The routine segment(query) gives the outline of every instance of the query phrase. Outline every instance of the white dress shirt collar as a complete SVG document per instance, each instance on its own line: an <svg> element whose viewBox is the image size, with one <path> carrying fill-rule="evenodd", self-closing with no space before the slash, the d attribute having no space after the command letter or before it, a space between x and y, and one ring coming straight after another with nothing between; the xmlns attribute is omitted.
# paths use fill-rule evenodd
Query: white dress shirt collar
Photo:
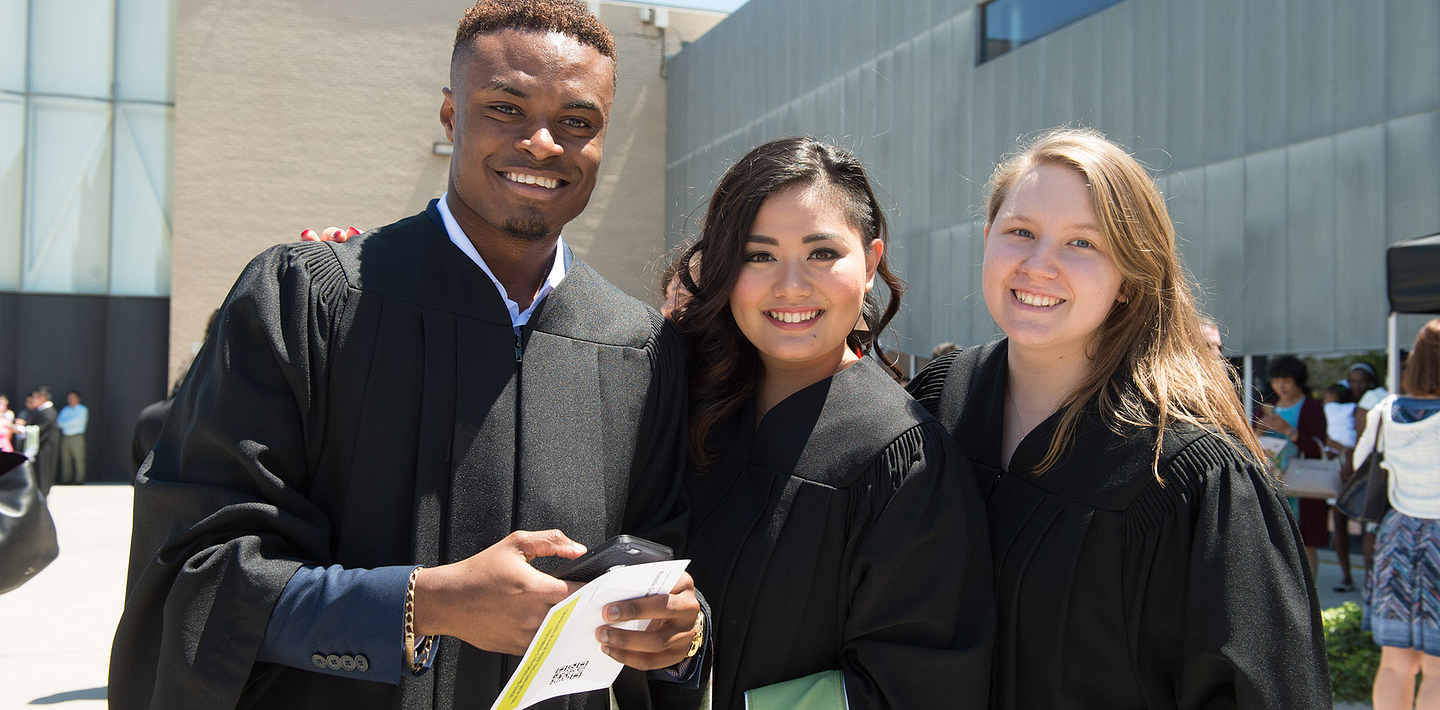
<svg viewBox="0 0 1440 710"><path fill-rule="evenodd" d="M438 209L441 214L449 239L477 265L492 281L507 307L513 326L517 328L526 324L536 308L563 280L568 270L569 262L565 243L562 236L557 238L556 251L549 274L531 303L523 312L519 308L517 302L510 298L505 288L498 280L455 220L448 206L448 193L442 195L438 202Z"/></svg>

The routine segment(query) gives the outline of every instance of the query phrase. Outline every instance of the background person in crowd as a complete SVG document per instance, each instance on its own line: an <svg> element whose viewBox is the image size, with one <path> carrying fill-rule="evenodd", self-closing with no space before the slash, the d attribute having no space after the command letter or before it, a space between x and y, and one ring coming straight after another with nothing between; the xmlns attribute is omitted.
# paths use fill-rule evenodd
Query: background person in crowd
<svg viewBox="0 0 1440 710"><path fill-rule="evenodd" d="M1440 319L1433 319L1420 329L1401 375L1400 396L1388 396L1375 403L1367 417L1365 429L1354 450L1353 463L1357 468L1374 449L1383 452L1383 465L1389 472L1389 498L1392 508L1380 522L1374 562L1367 587L1368 612L1366 620L1376 642L1382 647L1380 665L1374 682L1372 698L1375 710L1440 708L1440 595L1440 481ZM1415 685L1417 672L1424 675L1417 697Z"/></svg>
<svg viewBox="0 0 1440 710"><path fill-rule="evenodd" d="M1326 423L1326 454L1341 457L1341 481L1347 480L1353 472L1350 461L1357 436L1355 425L1355 406L1349 384L1333 384L1325 388L1323 406ZM1355 591L1351 570L1349 548L1349 518L1343 514L1338 506L1332 506L1333 542L1342 572L1342 581L1333 590L1341 593Z"/></svg>
<svg viewBox="0 0 1440 710"><path fill-rule="evenodd" d="M1358 435L1353 425L1356 407L1348 384L1333 384L1325 388L1322 403L1326 421L1326 447L1334 451L1344 451L1348 454L1354 448Z"/></svg>
<svg viewBox="0 0 1440 710"><path fill-rule="evenodd" d="M57 414L51 399L51 393L48 387L42 386L35 389L27 400L28 410L23 421L17 420L17 424L38 426L39 447L35 457L35 467L41 492L47 495L55 482L59 465L61 436L57 422Z"/></svg>
<svg viewBox="0 0 1440 710"><path fill-rule="evenodd" d="M688 246L675 258L670 261L662 272L659 282L662 295L662 303L659 309L661 315L667 318L671 318L674 311L688 299L689 294L681 280L678 272L689 251ZM696 254L692 259L690 269L694 278L698 278L700 257Z"/></svg>
<svg viewBox="0 0 1440 710"><path fill-rule="evenodd" d="M15 448L12 442L12 435L16 430L14 413L10 408L8 395L0 394L0 452L14 452Z"/></svg>
<svg viewBox="0 0 1440 710"><path fill-rule="evenodd" d="M958 346L952 342L944 342L935 346L932 350L932 360L954 351L958 349Z"/></svg>
<svg viewBox="0 0 1440 710"><path fill-rule="evenodd" d="M1220 331L1219 323L1213 319L1206 317L1202 317L1201 322L1201 333L1208 349L1217 357L1223 360L1225 359L1222 337Z"/></svg>
<svg viewBox="0 0 1440 710"><path fill-rule="evenodd" d="M1389 395L1388 391L1381 385L1376 371L1369 363L1358 362L1351 365L1347 377L1348 382L1357 406L1356 414L1358 418L1357 431L1362 430L1367 420L1368 412L1374 408L1379 401Z"/></svg>
<svg viewBox="0 0 1440 710"><path fill-rule="evenodd" d="M1347 377L1356 404L1355 425L1357 436L1365 427L1369 412L1380 400L1389 395L1388 391L1380 384L1382 380L1372 365L1364 362L1356 362L1350 366ZM1362 549L1367 577L1373 564L1375 535L1379 523L1365 523L1363 527L1362 540Z"/></svg>
<svg viewBox="0 0 1440 710"><path fill-rule="evenodd" d="M1219 322L1211 318L1202 316L1201 321L1201 332L1207 347L1211 353L1225 364L1225 369L1237 397L1241 403L1242 408L1246 407L1249 401L1244 383L1242 382L1243 376L1230 362L1226 356Z"/></svg>
<svg viewBox="0 0 1440 710"><path fill-rule="evenodd" d="M1323 443L1326 437L1326 423L1322 404L1308 395L1308 367L1295 356L1281 355L1268 362L1267 375L1275 396L1266 403L1272 406L1258 415L1257 429L1268 435L1285 438L1289 441L1281 458L1281 467L1292 457L1319 458L1324 456ZM1329 505L1324 499L1298 498L1295 503L1297 519L1312 573L1318 571L1318 549L1329 545Z"/></svg>
<svg viewBox="0 0 1440 710"><path fill-rule="evenodd" d="M33 392L24 396L21 408L15 412L14 425L12 437L12 446L17 453L26 453L30 448L27 439L28 433L26 427L27 420L31 418L31 410L34 400Z"/></svg>
<svg viewBox="0 0 1440 710"><path fill-rule="evenodd" d="M1040 135L998 166L987 191L982 289L988 310L1007 337L997 343L957 351L928 365L910 389L962 445L987 497L999 607L991 708L1312 708L1329 707L1331 695L1316 592L1286 502L1262 462L1264 457L1223 367L1205 343L1164 200L1143 166L1096 131L1060 128Z"/></svg>
<svg viewBox="0 0 1440 710"><path fill-rule="evenodd" d="M811 138L786 138L758 146L728 169L710 201L701 238L685 255L678 270L689 297L674 313L690 348L692 417L690 431L691 569L721 623L715 639L714 707L729 710L747 708L746 691L830 671L840 672L848 708L970 708L986 706L994 605L983 509L971 472L944 430L894 382L895 367L875 345L898 309L904 286L886 266L886 222L859 160L846 150ZM890 296L883 308L873 286L882 279ZM703 273L684 267L703 254Z"/></svg>
<svg viewBox="0 0 1440 710"><path fill-rule="evenodd" d="M138 416L132 437L131 462L132 484L134 475L138 472L158 439L164 423L173 405L175 396L182 381L177 381L169 397L151 404L143 408Z"/></svg>
<svg viewBox="0 0 1440 710"><path fill-rule="evenodd" d="M132 437L131 456L131 467L132 481L159 437L161 430L184 380L184 375L175 381L167 398L153 403L142 409L137 419ZM218 308L208 317L203 336L202 341L208 340L219 312ZM342 243L346 239L331 239ZM302 241L321 241L318 239L308 239ZM315 234L310 230L304 230L311 234Z"/></svg>
<svg viewBox="0 0 1440 710"><path fill-rule="evenodd" d="M66 396L67 405L60 410L57 416L57 424L61 433L60 457L61 461L60 482L66 484L83 484L86 477L87 454L85 436L88 425L89 411L87 406L82 403L80 392L72 390Z"/></svg>
<svg viewBox="0 0 1440 710"><path fill-rule="evenodd" d="M559 231L584 209L595 184L614 91L615 55L611 33L577 0L481 0L461 20L439 118L455 147L447 191L423 213L339 243L309 241L276 246L254 259L238 279L190 371L148 460L135 479L135 522L126 603L111 656L108 702L112 708L484 708L495 700L549 609L575 588L532 567L535 557L569 557L622 531L683 548L686 523L683 491L685 412L683 343L673 324L606 282L567 248ZM686 575L672 592L608 606L606 621L651 620L645 631L612 630L602 649L633 668L656 671L656 683L699 679L676 674L702 630L694 589ZM648 703L646 675L627 670L612 689L624 708ZM608 692L557 699L546 707L608 709Z"/></svg>

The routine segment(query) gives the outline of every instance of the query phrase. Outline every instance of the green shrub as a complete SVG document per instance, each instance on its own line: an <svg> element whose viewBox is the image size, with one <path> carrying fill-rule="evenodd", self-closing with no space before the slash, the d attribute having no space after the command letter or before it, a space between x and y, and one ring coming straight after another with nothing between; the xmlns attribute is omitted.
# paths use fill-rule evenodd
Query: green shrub
<svg viewBox="0 0 1440 710"><path fill-rule="evenodd" d="M1369 632L1361 629L1363 610L1354 601L1347 601L1340 606L1322 611L1322 624L1324 631L1333 695L1336 700L1366 702L1370 699L1373 680L1379 666L1380 652Z"/></svg>

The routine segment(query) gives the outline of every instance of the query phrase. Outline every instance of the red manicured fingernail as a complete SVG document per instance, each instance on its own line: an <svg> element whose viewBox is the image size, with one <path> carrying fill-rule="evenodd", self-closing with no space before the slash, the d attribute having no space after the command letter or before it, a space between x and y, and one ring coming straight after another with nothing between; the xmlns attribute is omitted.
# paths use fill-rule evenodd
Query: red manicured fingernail
<svg viewBox="0 0 1440 710"><path fill-rule="evenodd" d="M361 230L353 226L348 228L346 236L354 236L360 234Z"/></svg>
<svg viewBox="0 0 1440 710"><path fill-rule="evenodd" d="M301 232L301 240L316 241L318 240L318 238L314 231L309 229L306 229Z"/></svg>

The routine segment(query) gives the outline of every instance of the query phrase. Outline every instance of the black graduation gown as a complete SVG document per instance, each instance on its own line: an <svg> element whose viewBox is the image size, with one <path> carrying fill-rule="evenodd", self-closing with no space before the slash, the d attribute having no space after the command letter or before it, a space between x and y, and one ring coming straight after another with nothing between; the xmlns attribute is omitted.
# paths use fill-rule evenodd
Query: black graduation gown
<svg viewBox="0 0 1440 710"><path fill-rule="evenodd" d="M519 340L491 279L448 240L434 202L426 212L341 243L296 243L274 247L250 262L227 299L137 482L128 596L112 654L108 702L115 708L488 708L516 666L515 660L442 636L433 671L395 685L342 678L255 662L271 611L288 578L304 563L364 568L401 564L444 564L472 556L514 530L558 528L591 547L622 531L680 547L685 529L682 490L686 417L683 345L673 326L575 260L562 284L540 305ZM544 707L605 708L605 692L552 701ZM643 675L626 671L617 694L637 683L643 694Z"/></svg>
<svg viewBox="0 0 1440 710"><path fill-rule="evenodd" d="M61 433L57 422L58 410L53 405L44 409L30 410L26 424L39 427L39 445L35 461L39 485L42 492L47 494L57 479L60 456Z"/></svg>
<svg viewBox="0 0 1440 710"><path fill-rule="evenodd" d="M982 502L965 461L942 430L872 359L866 358L830 378L790 396L770 410L756 429L754 400L718 427L709 440L719 455L711 470L686 479L692 505L691 572L715 613L714 708L743 709L746 690L833 669L843 669L850 708L929 708L981 706L987 693L994 603Z"/></svg>
<svg viewBox="0 0 1440 710"><path fill-rule="evenodd" d="M1030 474L1043 457L1060 414L1038 425L1017 447L1007 473L999 465L1007 369L1005 340L938 358L912 382L911 391L948 428L967 455L986 497L999 605L991 708L1034 710L1049 708L1154 708L1329 708L1331 693L1316 592L1288 505L1264 470L1217 435L1180 425L1166 431L1160 464L1161 484L1153 471L1154 431L1113 432L1094 417L1082 419L1072 450L1059 465L1038 476Z"/></svg>
<svg viewBox="0 0 1440 710"><path fill-rule="evenodd" d="M146 406L138 415L132 439L131 463L130 468L132 476L137 472L158 438L160 431L173 403L173 398L168 398Z"/></svg>

